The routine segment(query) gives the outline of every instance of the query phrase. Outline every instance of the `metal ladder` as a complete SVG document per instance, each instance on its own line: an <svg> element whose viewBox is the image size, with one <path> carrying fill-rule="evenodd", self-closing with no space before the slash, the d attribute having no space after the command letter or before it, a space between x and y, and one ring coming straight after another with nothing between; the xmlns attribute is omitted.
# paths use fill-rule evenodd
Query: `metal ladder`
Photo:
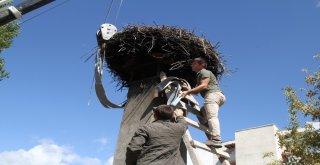
<svg viewBox="0 0 320 165"><path fill-rule="evenodd" d="M187 117L189 112L197 116L201 116L199 104L191 94L183 98L188 101L182 101L180 95L181 89L180 82L186 82L185 80L174 77L166 77L165 73L161 71L160 76L161 81L158 86L158 90L164 92L168 100L167 104L175 106L178 108L183 109L186 113L185 119L188 124L193 127L206 133L212 134L207 127L197 122L192 120ZM193 139L188 129L183 137L183 140L185 144L191 159L193 165L204 165L199 156L195 150L197 148L210 152L218 156L219 160L222 165L230 165L230 162L228 160L231 156L221 148L210 148L206 145L200 142Z"/></svg>

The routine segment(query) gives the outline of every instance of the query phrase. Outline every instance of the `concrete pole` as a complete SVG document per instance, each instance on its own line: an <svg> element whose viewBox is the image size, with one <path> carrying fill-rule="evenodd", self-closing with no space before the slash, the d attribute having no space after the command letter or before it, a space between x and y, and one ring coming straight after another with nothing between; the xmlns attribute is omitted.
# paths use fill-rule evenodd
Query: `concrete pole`
<svg viewBox="0 0 320 165"><path fill-rule="evenodd" d="M27 13L39 8L52 2L56 0L26 0L15 6L11 6L5 10L0 13L0 26L4 25L18 18Z"/></svg>
<svg viewBox="0 0 320 165"><path fill-rule="evenodd" d="M150 79L141 81L131 84L128 93L128 101L125 107L120 128L116 149L114 157L113 165L125 165L126 153L126 149L128 144L133 136L135 131L141 126L145 124L153 121L152 111L152 107L155 107L161 104L166 104L167 100L166 97L162 97L158 96L158 92L156 86L159 82L159 78ZM182 142L180 150L181 154L185 161L187 157L187 151L185 146L183 142Z"/></svg>

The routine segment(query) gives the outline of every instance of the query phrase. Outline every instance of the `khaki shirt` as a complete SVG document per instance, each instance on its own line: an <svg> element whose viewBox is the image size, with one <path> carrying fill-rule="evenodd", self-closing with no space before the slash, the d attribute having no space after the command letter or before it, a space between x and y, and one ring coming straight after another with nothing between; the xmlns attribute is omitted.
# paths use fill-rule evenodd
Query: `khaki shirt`
<svg viewBox="0 0 320 165"><path fill-rule="evenodd" d="M201 91L200 93L203 98L206 94L206 93L211 92L221 92L221 91L218 85L218 82L215 76L211 71L204 69L200 70L197 74L197 86L200 85L201 80L205 78L209 78L210 80L207 88Z"/></svg>

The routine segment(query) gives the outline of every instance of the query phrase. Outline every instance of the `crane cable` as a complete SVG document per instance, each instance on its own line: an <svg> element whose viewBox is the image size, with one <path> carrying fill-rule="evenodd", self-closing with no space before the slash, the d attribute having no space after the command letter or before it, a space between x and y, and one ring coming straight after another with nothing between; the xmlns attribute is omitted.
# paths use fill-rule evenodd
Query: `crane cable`
<svg viewBox="0 0 320 165"><path fill-rule="evenodd" d="M115 0L111 0L111 1L108 7L107 8L107 13L104 20L104 23L107 23L108 21L108 19L110 15L111 11L114 1ZM117 24L118 16L119 18L120 11L122 7L123 3L124 0L121 0L118 8L116 12L116 14L114 22L115 26Z"/></svg>
<svg viewBox="0 0 320 165"><path fill-rule="evenodd" d="M121 0L120 3L116 16L115 20L115 24L116 26L117 22L120 11L121 8L124 0Z"/></svg>
<svg viewBox="0 0 320 165"><path fill-rule="evenodd" d="M104 23L105 22L106 23L111 11L111 10L114 0L112 0L108 8L107 13L105 17Z"/></svg>

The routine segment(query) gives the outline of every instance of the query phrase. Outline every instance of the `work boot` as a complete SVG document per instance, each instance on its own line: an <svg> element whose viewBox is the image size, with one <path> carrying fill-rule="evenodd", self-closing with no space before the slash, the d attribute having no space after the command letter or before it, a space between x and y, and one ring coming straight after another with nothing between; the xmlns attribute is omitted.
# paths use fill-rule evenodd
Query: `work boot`
<svg viewBox="0 0 320 165"><path fill-rule="evenodd" d="M209 147L220 148L222 147L222 143L221 140L217 140L213 139L212 140L208 140L204 143Z"/></svg>

